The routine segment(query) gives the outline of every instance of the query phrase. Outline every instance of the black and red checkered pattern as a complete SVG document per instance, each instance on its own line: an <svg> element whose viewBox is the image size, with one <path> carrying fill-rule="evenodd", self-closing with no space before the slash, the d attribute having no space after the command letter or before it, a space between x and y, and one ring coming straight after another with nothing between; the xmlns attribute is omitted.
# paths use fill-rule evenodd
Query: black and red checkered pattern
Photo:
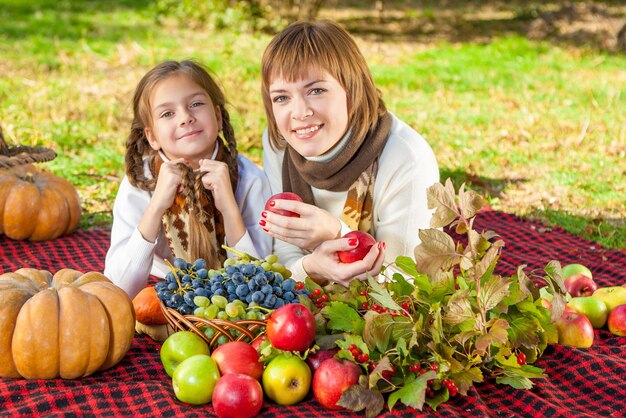
<svg viewBox="0 0 626 418"><path fill-rule="evenodd" d="M613 336L606 331L596 331L596 341L591 349L578 349L562 346L550 346L536 365L545 369L550 378L538 381L532 390L517 390L488 381L479 385L465 397L459 396L433 411L426 406L423 413L401 406L381 415L386 417L445 416L500 416L505 417L526 416L626 416L626 338ZM145 336L136 336L130 351L120 364L109 370L80 380L22 380L0 379L0 416L163 416L213 416L211 405L193 407L175 400L169 377L164 372L159 360L159 345ZM477 217L476 228L496 231L506 243L498 268L501 274L512 274L520 264L528 264L527 272L533 269L540 271L548 261L555 259L564 264L581 261L592 270L600 286L626 284L626 251L611 250L571 235L559 228L547 228L541 224L524 221L514 216L487 210ZM17 242L0 236L0 272L12 271L25 266L55 271L66 266L83 271L102 271L110 234L104 230L78 231L71 236L42 243ZM310 397L296 406L285 407L266 402L260 414L265 417L279 417L360 416L364 415L324 410Z"/></svg>

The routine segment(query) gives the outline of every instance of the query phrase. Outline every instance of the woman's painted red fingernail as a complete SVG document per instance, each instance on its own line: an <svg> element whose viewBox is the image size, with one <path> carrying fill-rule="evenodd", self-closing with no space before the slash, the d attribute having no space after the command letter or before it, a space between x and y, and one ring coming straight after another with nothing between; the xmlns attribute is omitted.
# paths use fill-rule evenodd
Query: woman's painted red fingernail
<svg viewBox="0 0 626 418"><path fill-rule="evenodd" d="M263 218L266 218L267 216L267 212L263 211L261 215L262 215Z"/></svg>
<svg viewBox="0 0 626 418"><path fill-rule="evenodd" d="M272 207L276 206L275 205L275 200L274 202L273 200L269 202L269 206Z"/></svg>
<svg viewBox="0 0 626 418"><path fill-rule="evenodd" d="M259 223L259 225L263 227L266 226L266 221L264 220L260 220Z"/></svg>
<svg viewBox="0 0 626 418"><path fill-rule="evenodd" d="M262 227L263 231L268 232L269 232L268 229L263 228Z"/></svg>
<svg viewBox="0 0 626 418"><path fill-rule="evenodd" d="M358 243L358 239L354 238L350 238L352 239L349 239L348 244L351 246L356 246Z"/></svg>
<svg viewBox="0 0 626 418"><path fill-rule="evenodd" d="M378 245L378 249L380 250L384 250L386 247L386 243L384 242L379 242Z"/></svg>

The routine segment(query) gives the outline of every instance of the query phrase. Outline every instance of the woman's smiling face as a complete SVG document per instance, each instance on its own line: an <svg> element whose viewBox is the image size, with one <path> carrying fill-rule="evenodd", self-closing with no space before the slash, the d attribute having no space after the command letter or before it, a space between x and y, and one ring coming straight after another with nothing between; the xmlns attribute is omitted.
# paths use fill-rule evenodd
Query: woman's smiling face
<svg viewBox="0 0 626 418"><path fill-rule="evenodd" d="M269 91L273 113L278 129L287 142L301 155L305 157L319 156L330 150L345 134L348 129L348 102L346 92L337 80L324 70L309 68L301 79L290 81L280 78L273 78L270 84Z"/></svg>

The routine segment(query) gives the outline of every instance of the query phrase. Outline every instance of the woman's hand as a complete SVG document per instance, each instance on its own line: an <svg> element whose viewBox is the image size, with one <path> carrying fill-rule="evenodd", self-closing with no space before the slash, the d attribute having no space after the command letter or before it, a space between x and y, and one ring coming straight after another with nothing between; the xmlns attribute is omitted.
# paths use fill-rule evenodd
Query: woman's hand
<svg viewBox="0 0 626 418"><path fill-rule="evenodd" d="M275 199L273 207L276 209L281 209L298 213L300 217L294 217L284 216L268 211L262 213L263 218L259 223L264 230L270 235L275 238L289 243L304 249L313 250L326 241L339 238L341 230L341 225L340 221L328 212L313 205L291 200L279 199Z"/></svg>
<svg viewBox="0 0 626 418"><path fill-rule="evenodd" d="M207 190L210 190L213 196L216 209L222 213L235 211L239 212L230 181L229 169L226 163L209 159L201 159L199 162L199 167L196 171L205 173L202 178L202 183Z"/></svg>
<svg viewBox="0 0 626 418"><path fill-rule="evenodd" d="M303 258L303 267L309 277L320 284L324 284L327 282L335 282L347 287L352 280L365 280L368 273L373 276L379 275L384 260L385 250L385 242L380 242L372 246L369 252L362 260L351 263L344 263L340 262L336 252L353 249L358 243L354 245L349 244L350 240L345 238L325 241L315 249L312 254L308 255Z"/></svg>

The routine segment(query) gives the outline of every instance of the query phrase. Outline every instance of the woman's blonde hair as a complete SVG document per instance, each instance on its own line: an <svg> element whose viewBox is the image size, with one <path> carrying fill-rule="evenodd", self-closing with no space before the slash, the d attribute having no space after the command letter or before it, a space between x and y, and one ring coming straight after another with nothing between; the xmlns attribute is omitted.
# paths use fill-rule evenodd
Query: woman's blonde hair
<svg viewBox="0 0 626 418"><path fill-rule="evenodd" d="M274 117L269 87L273 79L279 77L291 82L301 79L310 68L317 68L327 72L340 83L347 95L349 128L354 137L359 138L375 128L379 118L387 111L379 91L374 84L373 78L363 56L354 40L347 31L334 22L323 20L315 22L295 22L274 37L265 50L262 59L262 95L267 118L270 143L274 149L284 148L286 142L279 131Z"/></svg>

